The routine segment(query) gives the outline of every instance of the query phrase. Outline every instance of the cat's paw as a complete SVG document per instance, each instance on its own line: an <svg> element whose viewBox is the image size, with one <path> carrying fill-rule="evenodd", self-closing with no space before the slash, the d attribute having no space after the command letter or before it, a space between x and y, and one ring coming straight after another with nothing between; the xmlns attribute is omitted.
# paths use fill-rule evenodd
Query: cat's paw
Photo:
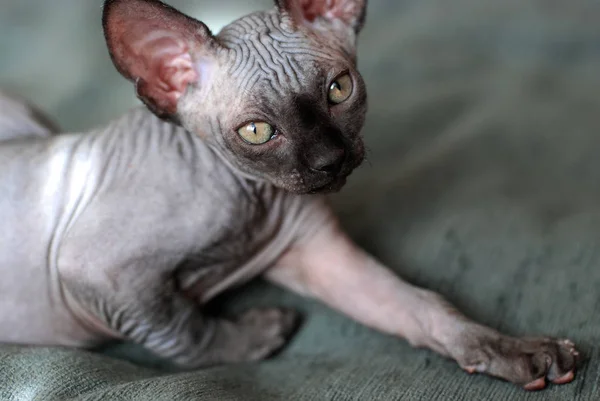
<svg viewBox="0 0 600 401"><path fill-rule="evenodd" d="M300 314L294 310L282 308L255 308L247 311L237 318L236 322L247 343L246 354L244 359L251 361L260 360L269 357L282 348L298 327L300 322Z"/></svg>
<svg viewBox="0 0 600 401"><path fill-rule="evenodd" d="M571 340L548 338L516 338L505 336L482 329L481 333L471 332L466 335L459 354L456 358L461 367L470 373L479 372L504 379L522 386L527 390L539 390L545 388L547 379L555 384L563 384L571 382L574 378L574 374L579 354Z"/></svg>

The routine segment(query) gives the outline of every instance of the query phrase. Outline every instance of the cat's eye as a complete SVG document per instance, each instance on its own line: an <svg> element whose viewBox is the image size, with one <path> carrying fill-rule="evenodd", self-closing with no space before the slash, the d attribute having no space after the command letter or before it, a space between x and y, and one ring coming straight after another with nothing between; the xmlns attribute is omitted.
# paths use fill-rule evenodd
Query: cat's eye
<svg viewBox="0 0 600 401"><path fill-rule="evenodd" d="M332 104L339 104L345 101L349 98L352 93L353 89L353 84L352 79L348 73L339 77L334 81L330 84L328 95L328 101Z"/></svg>
<svg viewBox="0 0 600 401"><path fill-rule="evenodd" d="M238 129L238 133L242 139L250 144L257 145L263 144L267 142L271 139L276 136L276 130L269 124L265 122L251 122Z"/></svg>

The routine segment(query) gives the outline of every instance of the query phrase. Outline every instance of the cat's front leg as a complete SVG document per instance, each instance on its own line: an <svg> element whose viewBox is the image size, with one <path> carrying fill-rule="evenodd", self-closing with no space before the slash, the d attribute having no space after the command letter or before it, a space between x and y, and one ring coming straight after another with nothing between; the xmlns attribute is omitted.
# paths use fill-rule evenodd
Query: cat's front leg
<svg viewBox="0 0 600 401"><path fill-rule="evenodd" d="M194 368L264 359L285 345L297 325L299 316L297 312L282 308L253 308L233 316L211 316L204 313L200 304L182 295L171 280L160 277L152 277L147 270L129 265L127 269L119 269L119 279L128 285L116 285L109 280L111 275L96 275L94 280L81 281L74 277L64 277L65 289L71 302L77 302L77 310L83 311L80 321L94 321L94 326L101 331L131 342L141 345L158 356L166 359L182 368Z"/></svg>
<svg viewBox="0 0 600 401"><path fill-rule="evenodd" d="M293 246L266 275L269 279L302 294L316 298L362 323L383 332L405 338L414 346L427 347L445 356L455 359L462 368L471 373L478 372L501 378L523 386L529 390L544 388L547 379L558 385L569 382L574 378L574 371L578 353L571 341L544 337L536 338L518 338L505 335L468 319L437 294L408 284L356 246L340 229L327 211L323 211L323 217L314 221L325 222L316 233Z"/></svg>

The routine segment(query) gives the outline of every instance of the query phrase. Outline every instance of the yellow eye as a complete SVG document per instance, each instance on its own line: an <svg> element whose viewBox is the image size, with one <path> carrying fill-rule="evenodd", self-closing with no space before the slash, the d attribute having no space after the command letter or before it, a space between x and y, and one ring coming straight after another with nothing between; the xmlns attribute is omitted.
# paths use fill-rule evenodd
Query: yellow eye
<svg viewBox="0 0 600 401"><path fill-rule="evenodd" d="M238 129L238 133L244 141L254 145L258 145L263 144L267 142L275 136L275 130L270 124L263 122L252 122Z"/></svg>
<svg viewBox="0 0 600 401"><path fill-rule="evenodd" d="M331 83L329 88L328 99L331 104L337 104L341 103L345 101L349 98L352 93L353 89L353 84L352 79L349 74L344 74L346 75L341 76Z"/></svg>

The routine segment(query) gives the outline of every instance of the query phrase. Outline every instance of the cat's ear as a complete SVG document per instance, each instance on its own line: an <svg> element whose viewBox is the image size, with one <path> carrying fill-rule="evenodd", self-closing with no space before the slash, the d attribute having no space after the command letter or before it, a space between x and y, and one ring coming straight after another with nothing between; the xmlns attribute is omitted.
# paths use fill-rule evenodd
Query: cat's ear
<svg viewBox="0 0 600 401"><path fill-rule="evenodd" d="M164 118L175 118L178 100L185 92L189 85L202 85L204 69L200 68L200 60L211 56L218 45L206 25L157 0L106 0L104 4L103 17L103 29L111 58L117 69L123 76L135 83L138 97L158 116Z"/></svg>
<svg viewBox="0 0 600 401"><path fill-rule="evenodd" d="M295 23L312 25L321 22L329 24L333 27L339 26L339 23L352 30L354 34L358 34L362 28L366 17L367 0L274 0L280 11L286 13L291 16Z"/></svg>

